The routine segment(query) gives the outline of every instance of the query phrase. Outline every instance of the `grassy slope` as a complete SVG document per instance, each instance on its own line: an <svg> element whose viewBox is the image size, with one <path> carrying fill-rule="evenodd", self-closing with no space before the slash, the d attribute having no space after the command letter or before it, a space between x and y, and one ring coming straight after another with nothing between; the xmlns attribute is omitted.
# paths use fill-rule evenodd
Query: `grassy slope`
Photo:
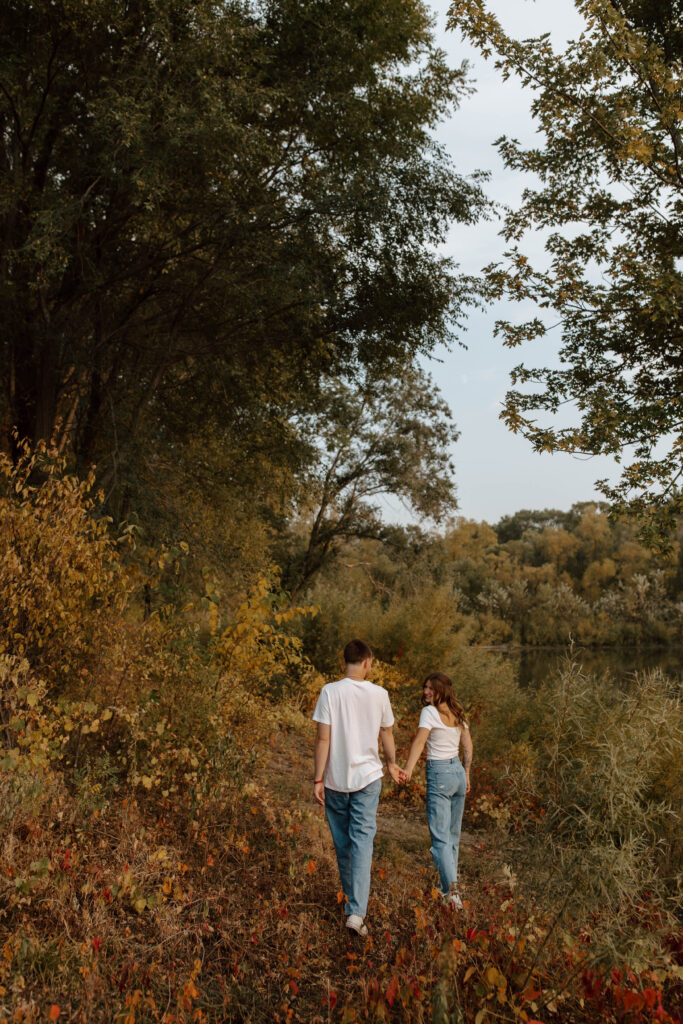
<svg viewBox="0 0 683 1024"><path fill-rule="evenodd" d="M104 1021L205 1020L231 1021L326 1020L345 1006L406 1005L406 1019L429 1019L429 993L436 976L439 951L445 935L462 935L469 916L449 913L435 900L423 806L399 800L389 780L380 805L368 940L358 940L345 930L334 853L324 815L310 799L311 729L302 723L301 732L274 733L245 790L232 804L185 828L187 817L168 806L130 799L113 800L100 813L55 780L41 798L16 809L12 830L2 837L0 892L4 946L0 982L0 1020ZM471 860L471 841L464 841L465 871Z"/></svg>
<svg viewBox="0 0 683 1024"><path fill-rule="evenodd" d="M273 732L262 745L250 779L222 805L209 805L199 818L146 792L138 798L117 794L99 811L95 792L68 791L55 774L44 793L16 804L11 827L0 839L0 1022L64 1021L85 1022L244 1022L248 1024L377 1021L463 1024L472 1021L672 1021L654 1001L635 1016L598 991L593 1006L573 997L558 1008L545 1007L540 990L549 980L534 969L533 941L543 948L543 930L527 928L525 951L515 939L514 901L500 874L500 855L490 833L465 834L462 853L465 910L457 914L444 908L437 897L419 782L411 793L397 790L387 779L379 810L368 940L357 939L345 930L334 853L324 816L311 800L312 724L302 719L298 728ZM405 750L408 730L399 728L399 750ZM654 981L633 983L634 993L648 984L655 1000ZM453 1011L456 1001L464 1007L464 1017Z"/></svg>

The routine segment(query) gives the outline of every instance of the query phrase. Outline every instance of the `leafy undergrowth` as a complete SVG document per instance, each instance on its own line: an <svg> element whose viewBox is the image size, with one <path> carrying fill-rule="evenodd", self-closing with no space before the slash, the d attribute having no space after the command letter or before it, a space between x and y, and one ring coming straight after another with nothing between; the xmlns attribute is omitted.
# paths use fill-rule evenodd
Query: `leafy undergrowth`
<svg viewBox="0 0 683 1024"><path fill-rule="evenodd" d="M336 865L325 818L311 801L312 725L307 716L322 682L286 626L314 609L293 609L277 589L276 573L265 573L246 588L243 602L229 615L207 581L208 631L200 629L197 609L169 606L143 620L135 596L152 578L141 562L125 560L97 514L89 486L64 476L58 464L27 452L16 468L0 457L0 1023L67 1022L264 1024L374 1021L449 1024L532 1021L584 1024L595 1021L669 1024L679 1016L680 949L672 926L677 864L675 794L680 792L680 707L672 684L654 677L619 695L571 669L538 700L485 681L476 741L480 753L462 843L464 911L444 909L435 890L419 771L407 790L387 786L380 808L367 941L346 931ZM389 690L398 720L398 746L405 750L416 719L416 685L396 665L374 665L375 679Z"/></svg>
<svg viewBox="0 0 683 1024"><path fill-rule="evenodd" d="M0 871L3 943L0 965L0 1019L11 1021L230 1022L433 1021L439 1024L456 1021L669 1021L676 1020L674 972L612 968L606 975L591 959L590 934L562 936L561 954L550 963L543 954L555 923L517 901L493 845L481 834L481 843L464 845L465 910L458 914L443 908L433 887L421 808L406 807L389 789L382 803L367 940L351 937L345 928L333 852L323 817L309 801L309 738L302 730L275 735L249 781L220 803L207 801L193 817L180 797L173 801L138 790L97 807L53 776L41 793L17 808L2 841Z"/></svg>

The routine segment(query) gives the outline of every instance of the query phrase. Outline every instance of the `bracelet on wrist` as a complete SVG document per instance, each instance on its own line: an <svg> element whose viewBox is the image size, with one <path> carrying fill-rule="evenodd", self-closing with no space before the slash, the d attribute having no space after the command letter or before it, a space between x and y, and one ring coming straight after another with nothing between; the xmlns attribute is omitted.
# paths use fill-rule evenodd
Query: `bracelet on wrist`
<svg viewBox="0 0 683 1024"><path fill-rule="evenodd" d="M321 779L319 780L314 780L314 785L321 783L325 780Z"/></svg>

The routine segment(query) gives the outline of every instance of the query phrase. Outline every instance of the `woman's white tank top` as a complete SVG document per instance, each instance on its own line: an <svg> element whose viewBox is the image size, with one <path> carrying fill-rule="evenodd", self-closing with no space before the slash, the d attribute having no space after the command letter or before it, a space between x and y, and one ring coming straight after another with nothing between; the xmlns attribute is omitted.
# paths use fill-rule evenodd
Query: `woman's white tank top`
<svg viewBox="0 0 683 1024"><path fill-rule="evenodd" d="M418 728L425 728L430 730L426 743L426 752L428 760L448 760L458 756L462 728L458 726L449 727L444 724L437 709L432 705L426 705L421 712ZM468 728L465 722L464 728Z"/></svg>

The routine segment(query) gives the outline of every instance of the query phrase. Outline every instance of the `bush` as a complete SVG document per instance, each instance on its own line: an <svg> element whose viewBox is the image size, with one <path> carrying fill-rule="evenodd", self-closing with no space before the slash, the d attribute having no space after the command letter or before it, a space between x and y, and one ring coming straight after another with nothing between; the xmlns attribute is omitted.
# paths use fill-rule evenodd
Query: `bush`
<svg viewBox="0 0 683 1024"><path fill-rule="evenodd" d="M273 573L262 573L227 627L218 633L217 604L208 601L211 639L208 645L198 625L187 624L187 599L180 615L169 606L143 620L141 609L132 617L139 578L127 569L105 519L98 518L91 479L81 483L64 472L64 465L43 445L34 452L24 445L17 466L0 457L0 722L4 726L0 742L12 792L39 785L39 774L57 770L84 807L102 809L121 787L195 809L203 802L238 790L252 760L250 749L262 732L263 701L295 692L299 705L305 705L320 682L299 652L300 641L282 628L290 619L313 609L286 609ZM269 716L270 725L295 712L284 710Z"/></svg>
<svg viewBox="0 0 683 1024"><path fill-rule="evenodd" d="M93 476L83 482L63 473L64 465L43 445L32 451L24 445L16 466L0 454L0 653L28 661L34 674L46 683L50 693L87 686L96 672L102 653L111 647L110 624L121 616L129 598L129 585L109 533L109 522L95 516L96 502L92 494Z"/></svg>
<svg viewBox="0 0 683 1024"><path fill-rule="evenodd" d="M468 813L495 830L500 867L505 865L506 879L496 882L485 963L496 967L489 990L504 984L506 999L543 977L544 1007L567 1001L574 1004L588 992L623 1014L629 1006L648 1010L642 991L658 990L661 982L674 979L676 966L671 943L680 906L680 820L683 786L680 758L682 723L678 687L657 671L635 676L626 691L610 679L585 676L576 660L569 656L563 670L536 693L516 691L521 703L516 715L491 718L483 712L476 752L497 750L485 786L479 778ZM500 960L492 958L495 944L504 951L508 934L515 937L514 945Z"/></svg>
<svg viewBox="0 0 683 1024"><path fill-rule="evenodd" d="M262 572L226 618L213 593L188 610L185 594L162 614L134 615L134 580L97 514L89 488L61 475L57 463L27 454L17 469L2 463L0 584L6 603L0 670L0 896L6 940L0 960L0 1018L28 1022L46 1019L220 1021L304 1020L478 1022L523 1020L669 1022L676 975L673 922L680 851L674 807L680 798L680 712L676 688L658 673L635 678L628 690L585 675L574 661L538 692L516 686L510 664L467 646L447 585L429 593L420 584L390 603L339 587L317 616L289 606L274 572ZM335 890L337 876L328 831L299 792L310 765L311 723L304 718L323 681L305 658L305 639L317 630L337 672L339 635L367 634L392 660L375 662L375 679L390 692L402 736L417 726L422 676L435 667L449 672L471 718L475 744L474 787L466 809L465 829L477 828L477 848L465 850L465 911L454 919L430 890L427 866L378 860L372 905L373 931L364 948L350 948ZM412 790L392 790L393 841L420 842L428 858L419 779Z"/></svg>

